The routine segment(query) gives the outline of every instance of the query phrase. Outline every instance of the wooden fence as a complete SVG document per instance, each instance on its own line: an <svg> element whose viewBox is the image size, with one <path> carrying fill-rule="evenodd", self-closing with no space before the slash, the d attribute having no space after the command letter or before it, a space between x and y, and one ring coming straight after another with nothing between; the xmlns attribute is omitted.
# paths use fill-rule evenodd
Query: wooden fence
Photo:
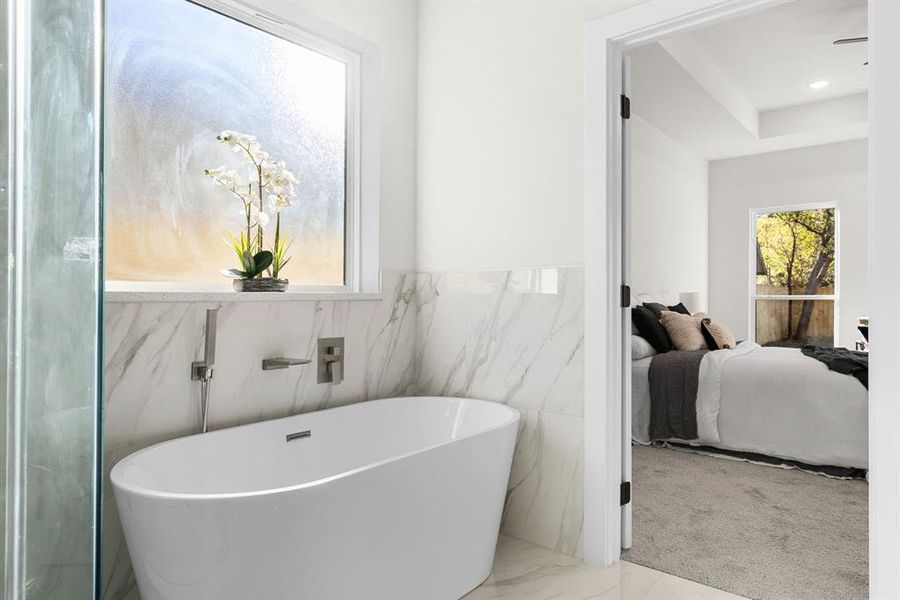
<svg viewBox="0 0 900 600"><path fill-rule="evenodd" d="M788 315L790 306L792 324L791 333L795 334L802 309L804 304L804 300L756 300L756 338L758 343L780 342L788 338ZM833 343L834 327L834 300L815 300L806 337L793 345L804 343L812 343L822 345L829 345ZM783 287L759 285L757 289L759 295L785 295L788 291ZM817 295L833 295L833 288L819 288Z"/></svg>

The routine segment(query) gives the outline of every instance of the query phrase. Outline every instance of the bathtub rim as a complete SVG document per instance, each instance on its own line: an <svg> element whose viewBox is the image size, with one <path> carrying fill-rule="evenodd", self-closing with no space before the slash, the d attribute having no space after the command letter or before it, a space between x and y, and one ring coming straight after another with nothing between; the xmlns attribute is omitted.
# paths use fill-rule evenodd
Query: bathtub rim
<svg viewBox="0 0 900 600"><path fill-rule="evenodd" d="M396 397L365 401L314 411L265 420L217 430L204 434L197 433L159 442L131 453L117 462L110 471L110 481L115 492L119 491L147 498L167 500L226 500L248 498L289 493L322 485L389 464L451 444L511 426L518 426L521 416L520 412L513 407L502 403L465 397L439 396L402 396ZM382 403L405 398L455 400L500 407L509 413L509 418L491 426L459 437L450 439L343 472L307 482L276 488L239 492L198 493L170 492L156 490L123 482L122 465L160 446L200 435L214 435L221 432L229 432L265 423L271 423L307 415L349 409L361 404Z"/></svg>

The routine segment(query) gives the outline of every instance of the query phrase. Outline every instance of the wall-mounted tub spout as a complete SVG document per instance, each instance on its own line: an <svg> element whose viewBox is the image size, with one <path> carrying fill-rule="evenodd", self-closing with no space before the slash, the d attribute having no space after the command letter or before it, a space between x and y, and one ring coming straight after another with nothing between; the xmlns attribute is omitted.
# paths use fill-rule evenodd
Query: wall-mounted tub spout
<svg viewBox="0 0 900 600"><path fill-rule="evenodd" d="M191 379L201 381L201 433L206 433L208 429L208 418L210 383L213 376L215 363L217 317L218 309L208 309L206 316L204 352L204 360L192 362L191 369Z"/></svg>
<svg viewBox="0 0 900 600"><path fill-rule="evenodd" d="M262 370L270 370L285 369L291 366L307 364L311 363L311 360L299 358L276 357L274 358L266 358L262 360Z"/></svg>

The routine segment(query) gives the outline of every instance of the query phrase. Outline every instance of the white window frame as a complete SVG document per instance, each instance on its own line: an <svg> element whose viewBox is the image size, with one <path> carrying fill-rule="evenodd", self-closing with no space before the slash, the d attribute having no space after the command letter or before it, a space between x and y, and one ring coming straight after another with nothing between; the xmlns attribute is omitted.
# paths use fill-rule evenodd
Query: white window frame
<svg viewBox="0 0 900 600"><path fill-rule="evenodd" d="M347 101L346 152L344 285L290 284L287 294L363 296L381 292L379 233L380 169L379 89L380 73L380 54L378 46L292 4L267 5L278 10L278 14L239 0L185 0L260 30L342 62L347 66ZM223 283L181 282L148 282L111 280L106 282L107 296L123 293L128 295L162 293L168 295L184 293L194 297L198 294L215 294L219 300L223 292L231 292L231 281L223 278ZM244 294L235 294L235 299L250 298Z"/></svg>
<svg viewBox="0 0 900 600"><path fill-rule="evenodd" d="M774 300L778 301L797 300L830 300L834 302L833 345L838 347L840 339L839 327L840 319L840 238L840 212L836 202L818 203L800 204L750 209L749 260L748 264L749 288L748 327L747 339L756 341L756 301L761 300ZM813 210L818 209L834 209L835 256L834 261L835 276L834 293L829 295L811 295L797 294L788 296L784 295L757 294L756 279L756 231L758 217L773 214L785 212Z"/></svg>

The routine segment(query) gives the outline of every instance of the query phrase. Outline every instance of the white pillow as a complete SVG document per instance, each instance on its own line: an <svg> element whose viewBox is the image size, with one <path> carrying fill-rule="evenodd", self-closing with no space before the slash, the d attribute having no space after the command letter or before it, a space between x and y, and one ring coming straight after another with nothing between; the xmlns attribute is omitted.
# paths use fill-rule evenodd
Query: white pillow
<svg viewBox="0 0 900 600"><path fill-rule="evenodd" d="M655 355L657 352L649 342L644 338L638 335L632 335L632 360L638 360Z"/></svg>
<svg viewBox="0 0 900 600"><path fill-rule="evenodd" d="M678 292L652 291L648 292L639 293L635 295L636 302L632 302L633 305L646 302L649 303L658 303L667 306L672 306L678 304L680 301L680 295Z"/></svg>

